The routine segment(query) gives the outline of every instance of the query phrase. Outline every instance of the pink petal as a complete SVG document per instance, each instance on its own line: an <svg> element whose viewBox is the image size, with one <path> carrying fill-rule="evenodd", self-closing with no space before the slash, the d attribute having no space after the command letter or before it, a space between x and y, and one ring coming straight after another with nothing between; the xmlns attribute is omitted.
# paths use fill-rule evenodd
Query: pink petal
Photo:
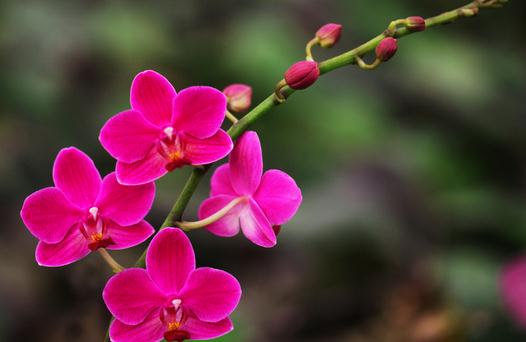
<svg viewBox="0 0 526 342"><path fill-rule="evenodd" d="M118 320L114 320L111 325L109 334L112 342L157 342L163 339L165 328L160 318L160 310L153 310L143 322L136 325L128 325Z"/></svg>
<svg viewBox="0 0 526 342"><path fill-rule="evenodd" d="M142 113L145 118L154 125L163 127L169 125L171 121L173 110L173 102L176 95L176 91L168 80L160 74L152 70L148 70L140 73L135 77L132 83L130 97L132 109L136 110Z"/></svg>
<svg viewBox="0 0 526 342"><path fill-rule="evenodd" d="M522 327L526 327L526 257L520 257L509 264L503 269L500 280L500 286L504 302L516 322Z"/></svg>
<svg viewBox="0 0 526 342"><path fill-rule="evenodd" d="M187 236L182 230L175 228L165 228L158 233L152 241L148 249L146 259L147 270L154 281L165 293L177 293L184 285L189 273L195 269L195 258L192 246Z"/></svg>
<svg viewBox="0 0 526 342"><path fill-rule="evenodd" d="M79 230L79 225L75 224L69 231L61 242L54 244L49 244L41 241L37 246L36 251L36 261L41 266L56 267L70 264L86 256L90 253L86 240Z"/></svg>
<svg viewBox="0 0 526 342"><path fill-rule="evenodd" d="M240 226L239 220L240 214L243 208L243 204L238 204L219 220L207 226L206 229L216 235L224 237L230 237L234 236L239 232ZM200 220L210 216L226 206L229 203L237 197L226 195L219 195L207 199L200 206L198 214Z"/></svg>
<svg viewBox="0 0 526 342"><path fill-rule="evenodd" d="M153 227L147 222L143 220L136 224L128 226L121 226L111 221L106 222L109 237L113 240L114 244L108 246L107 249L119 250L135 246L147 240L155 231Z"/></svg>
<svg viewBox="0 0 526 342"><path fill-rule="evenodd" d="M285 223L291 219L297 211L301 203L302 199L301 191L292 178L285 173L279 170L268 170L263 175L260 186L253 197L265 214L271 225L280 225Z"/></svg>
<svg viewBox="0 0 526 342"><path fill-rule="evenodd" d="M124 185L139 185L152 182L162 177L168 172L166 168L166 161L158 152L156 147L153 147L144 159L131 163L125 163L118 161L116 167L116 175L118 182Z"/></svg>
<svg viewBox="0 0 526 342"><path fill-rule="evenodd" d="M200 320L208 322L216 322L225 318L232 313L237 306L241 296L241 288L239 283L236 278L224 271L206 267L196 269L190 273L186 284L179 295L186 307L191 309L192 311Z"/></svg>
<svg viewBox="0 0 526 342"><path fill-rule="evenodd" d="M226 195L237 196L237 194L232 186L232 183L230 179L230 168L229 164L223 164L215 170L214 174L211 178L211 191L210 196L221 195Z"/></svg>
<svg viewBox="0 0 526 342"><path fill-rule="evenodd" d="M185 151L184 149L185 158L193 165L202 165L212 163L223 158L229 154L233 147L232 141L229 135L223 130L220 130L212 136L208 138L200 139L187 135L184 136Z"/></svg>
<svg viewBox="0 0 526 342"><path fill-rule="evenodd" d="M204 322L193 317L189 317L185 323L183 329L189 332L192 339L196 340L200 340L213 339L225 335L233 330L233 326L231 320L227 318L215 323Z"/></svg>
<svg viewBox="0 0 526 342"><path fill-rule="evenodd" d="M151 208L155 195L155 186L153 182L135 186L129 186L121 185L117 180L114 172L106 176L103 180L100 193L95 203L99 210L100 215L104 217L112 220L121 225L125 226L134 224L142 220L147 214Z"/></svg>
<svg viewBox="0 0 526 342"><path fill-rule="evenodd" d="M88 208L92 206L99 192L101 181L101 177L92 160L83 152L73 147L69 147L61 150L57 156L53 168L53 176L54 182L57 188L61 189L69 200L76 205L82 208Z"/></svg>
<svg viewBox="0 0 526 342"><path fill-rule="evenodd" d="M167 299L160 289L154 283L145 269L139 268L131 268L120 272L110 278L103 290L103 299L109 310L116 319L126 324L130 324L134 325L143 322L150 312L163 305Z"/></svg>
<svg viewBox="0 0 526 342"><path fill-rule="evenodd" d="M198 138L207 138L215 134L220 127L225 117L227 101L225 95L215 88L204 86L193 86L180 91L174 102L174 109L172 121L174 129L179 132L184 132L192 135Z"/></svg>
<svg viewBox="0 0 526 342"><path fill-rule="evenodd" d="M32 234L40 240L49 243L57 243L62 240L72 225L81 219L82 212L70 203L61 190L53 187L49 187L40 190L32 194L25 199L21 212L21 217L24 223Z"/></svg>
<svg viewBox="0 0 526 342"><path fill-rule="evenodd" d="M141 113L133 110L129 110L120 113L108 120L101 130L99 137L101 143L111 156L123 162L130 163L144 158L154 145L158 139L160 134L160 129L145 120Z"/></svg>
<svg viewBox="0 0 526 342"><path fill-rule="evenodd" d="M241 229L246 237L251 241L257 245L268 248L276 245L276 237L271 225L263 212L254 200L250 199L250 206L245 208L240 215L240 221Z"/></svg>
<svg viewBox="0 0 526 342"><path fill-rule="evenodd" d="M260 142L257 133L252 131L246 131L236 142L235 147L230 155L229 165L232 184L237 193L241 195L250 195L254 193L258 187L262 176L263 164L261 148Z"/></svg>

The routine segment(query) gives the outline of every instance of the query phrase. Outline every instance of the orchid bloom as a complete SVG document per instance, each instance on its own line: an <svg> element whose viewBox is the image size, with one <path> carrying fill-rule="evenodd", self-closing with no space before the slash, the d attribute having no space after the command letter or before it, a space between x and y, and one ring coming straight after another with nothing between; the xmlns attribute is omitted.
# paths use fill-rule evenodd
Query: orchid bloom
<svg viewBox="0 0 526 342"><path fill-rule="evenodd" d="M147 251L146 260L146 269L133 268L122 271L109 280L103 291L103 298L108 308L115 318L110 328L110 338L115 342L156 342L163 339L180 342L186 339L209 339L221 336L233 330L232 323L228 317L234 310L240 301L241 291L239 283L232 275L221 270L204 267L196 269L194 252L188 237L178 228L165 228L154 237Z"/></svg>
<svg viewBox="0 0 526 342"><path fill-rule="evenodd" d="M504 303L510 313L519 326L526 329L526 255L513 261L504 267L500 279L500 288Z"/></svg>
<svg viewBox="0 0 526 342"><path fill-rule="evenodd" d="M117 160L116 172L117 178L121 184L130 185L144 184L156 180L174 169L188 164L197 165L212 163L228 155L233 146L231 138L220 127L225 117L227 107L226 96L219 90L204 86L195 86L181 90L178 94L168 80L156 72L149 70L138 74L132 82L131 91L131 109L121 112L110 119L101 130L99 139L104 148Z"/></svg>
<svg viewBox="0 0 526 342"><path fill-rule="evenodd" d="M79 260L98 248L123 249L140 244L153 234L154 229L143 219L150 209L155 195L155 187L153 183L137 186L124 186L118 183L113 172L102 179L92 160L81 151L73 147L61 149L56 158L53 168L54 187L48 187L35 192L25 199L20 216L30 232L40 240L36 249L36 261L41 266L63 266Z"/></svg>
<svg viewBox="0 0 526 342"><path fill-rule="evenodd" d="M249 130L239 138L227 164L223 165L216 170L211 180L211 192L210 197L202 203L199 209L199 218L203 219L212 215L236 199L238 204L219 220L207 226L207 229L218 236L229 237L236 235L241 229L246 237L254 243L263 247L273 247L277 242L273 226L278 226L286 223L292 218L298 209L302 199L301 191L292 178L281 170L268 170L263 174L263 166L261 146L257 133Z"/></svg>

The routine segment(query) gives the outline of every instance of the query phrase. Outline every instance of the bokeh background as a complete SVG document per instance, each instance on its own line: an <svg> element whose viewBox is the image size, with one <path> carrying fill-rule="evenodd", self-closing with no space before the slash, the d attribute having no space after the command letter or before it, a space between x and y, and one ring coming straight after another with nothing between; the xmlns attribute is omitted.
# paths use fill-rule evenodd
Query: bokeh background
<svg viewBox="0 0 526 342"><path fill-rule="evenodd" d="M478 17L400 40L398 56L371 73L350 66L322 77L312 88L296 94L253 126L262 139L266 168L281 168L297 179L305 198L297 217L282 229L277 248L265 251L241 237L222 239L202 230L189 234L197 252L198 264L225 269L239 277L244 289L243 299L233 318L237 329L220 341L348 341L353 342L524 341L526 334L516 327L504 309L497 288L500 267L526 248L526 136L524 15L525 3L512 0L505 9L483 11ZM20 222L19 213L24 196L51 183L51 166L60 147L75 145L92 156L103 175L113 170L114 162L96 140L100 129L109 116L129 107L129 87L136 72L152 68L166 75L178 89L201 84L221 88L236 81L253 85L255 104L269 94L287 66L303 57L304 44L321 24L331 21L345 25L342 41L334 49L313 51L320 59L348 50L383 30L391 19L413 15L429 16L462 5L464 1L374 0L159 1L1 1L0 8L0 341L102 341L109 317L101 298L101 290L111 273L96 254L68 267L49 269L38 267L33 258L36 241ZM191 169L184 167L159 181L157 199L148 220L159 227ZM200 186L184 217L192 220L209 189L208 178ZM113 254L124 264L131 265L145 245Z"/></svg>

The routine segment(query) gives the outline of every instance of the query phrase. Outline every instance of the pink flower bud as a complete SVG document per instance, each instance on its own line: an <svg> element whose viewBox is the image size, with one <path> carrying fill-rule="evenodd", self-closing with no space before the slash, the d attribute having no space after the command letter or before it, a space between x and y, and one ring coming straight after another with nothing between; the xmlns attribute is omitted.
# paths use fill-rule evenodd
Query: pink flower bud
<svg viewBox="0 0 526 342"><path fill-rule="evenodd" d="M315 34L319 41L319 45L324 48L329 48L336 44L341 36L342 29L342 25L337 24L333 23L323 25Z"/></svg>
<svg viewBox="0 0 526 342"><path fill-rule="evenodd" d="M285 72L284 77L287 84L290 88L295 89L304 89L308 87L314 83L318 78L320 74L320 71L316 62L312 61L301 61L294 64Z"/></svg>
<svg viewBox="0 0 526 342"><path fill-rule="evenodd" d="M426 24L425 19L419 16L412 16L407 18L406 19L406 27L411 31L424 31L426 28Z"/></svg>
<svg viewBox="0 0 526 342"><path fill-rule="evenodd" d="M227 98L228 106L230 110L237 113L242 112L248 110L251 104L252 93L252 89L250 86L243 84L233 84L226 87L223 92Z"/></svg>
<svg viewBox="0 0 526 342"><path fill-rule="evenodd" d="M384 39L380 42L376 48L376 56L380 61L384 62L389 60L390 58L394 56L397 50L397 41L395 38L389 37Z"/></svg>

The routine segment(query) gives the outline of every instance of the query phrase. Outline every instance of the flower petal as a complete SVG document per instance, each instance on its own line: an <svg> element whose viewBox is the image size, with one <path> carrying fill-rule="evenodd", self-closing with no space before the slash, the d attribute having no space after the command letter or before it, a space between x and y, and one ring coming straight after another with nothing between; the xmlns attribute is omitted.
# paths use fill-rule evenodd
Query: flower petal
<svg viewBox="0 0 526 342"><path fill-rule="evenodd" d="M99 192L101 181L101 177L92 160L83 152L74 147L69 147L61 150L57 156L53 168L53 177L56 187L63 191L67 198L74 204L85 209L92 206Z"/></svg>
<svg viewBox="0 0 526 342"><path fill-rule="evenodd" d="M126 163L118 161L116 167L116 175L118 182L124 185L139 185L152 182L162 177L168 172L166 168L166 160L160 155L155 147L153 147L144 159L131 163Z"/></svg>
<svg viewBox="0 0 526 342"><path fill-rule="evenodd" d="M23 204L20 215L24 223L32 234L37 238L47 243L57 243L61 241L73 224L77 222L82 216L80 209L73 206L65 196L62 191L54 187L48 187L35 192L26 198Z"/></svg>
<svg viewBox="0 0 526 342"><path fill-rule="evenodd" d="M118 250L127 248L135 246L142 243L150 237L155 231L153 227L147 222L143 220L136 224L128 226L121 226L111 221L106 222L108 231L108 235L110 236L114 243L114 244L108 246L107 249Z"/></svg>
<svg viewBox="0 0 526 342"><path fill-rule="evenodd" d="M265 214L271 225L280 225L285 223L291 219L297 211L301 203L302 199L301 191L292 178L287 174L279 170L268 170L263 175L260 186L253 197Z"/></svg>
<svg viewBox="0 0 526 342"><path fill-rule="evenodd" d="M526 327L526 257L524 256L513 261L503 269L500 279L500 286L504 303L514 319L520 327Z"/></svg>
<svg viewBox="0 0 526 342"><path fill-rule="evenodd" d="M203 340L216 338L225 335L233 330L233 325L230 319L226 318L218 322L213 323L205 322L193 317L189 317L185 323L183 329L189 332L192 339L197 340Z"/></svg>
<svg viewBox="0 0 526 342"><path fill-rule="evenodd" d="M231 237L237 235L240 228L239 217L243 207L243 204L239 204L233 208L224 216L220 219L205 228L216 235L223 237ZM219 195L207 199L200 206L198 214L200 220L208 217L225 207L229 203L237 197L226 195Z"/></svg>
<svg viewBox="0 0 526 342"><path fill-rule="evenodd" d="M201 320L207 322L216 322L229 316L238 305L241 295L241 288L237 279L230 274L224 271L206 267L195 269L191 272L186 283L179 296L186 307L190 308L195 315Z"/></svg>
<svg viewBox="0 0 526 342"><path fill-rule="evenodd" d="M232 151L233 145L231 138L225 131L220 130L215 134L209 138L200 139L187 135L183 136L185 149L184 152L185 158L189 160L192 165L202 165L212 163L225 157Z"/></svg>
<svg viewBox="0 0 526 342"><path fill-rule="evenodd" d="M176 91L168 80L160 74L152 70L148 70L140 73L135 77L132 83L130 98L132 109L139 111L148 121L157 126L165 126L170 125L173 111L173 102L176 95Z"/></svg>
<svg viewBox="0 0 526 342"><path fill-rule="evenodd" d="M272 227L265 215L254 200L250 199L250 206L247 206L242 212L240 216L240 221L241 229L247 238L254 243L260 246L268 248L276 245L276 236L272 229Z"/></svg>
<svg viewBox="0 0 526 342"><path fill-rule="evenodd" d="M232 186L230 178L230 168L229 164L223 164L215 170L214 174L211 178L211 191L210 196L222 195L226 195L237 196L237 194Z"/></svg>
<svg viewBox="0 0 526 342"><path fill-rule="evenodd" d="M178 293L185 283L189 273L195 269L195 258L193 249L189 239L182 230L175 228L165 228L158 233L152 241L148 249L146 259L147 269L151 277L158 287L166 293Z"/></svg>
<svg viewBox="0 0 526 342"><path fill-rule="evenodd" d="M162 340L163 338L165 328L160 318L160 310L153 310L146 318L143 322L136 325L128 325L116 319L111 323L109 334L112 342L157 342Z"/></svg>
<svg viewBox="0 0 526 342"><path fill-rule="evenodd" d="M117 180L114 172L106 176L103 180L100 193L95 203L99 210L100 215L114 221L120 225L126 226L134 224L142 220L147 214L151 208L155 195L155 186L153 182L141 185L131 186L120 185Z"/></svg>
<svg viewBox="0 0 526 342"><path fill-rule="evenodd" d="M247 131L238 139L229 159L230 171L232 184L237 193L241 195L250 195L254 193L258 187L261 179L263 167L262 153L259 138L256 132L252 131Z"/></svg>
<svg viewBox="0 0 526 342"><path fill-rule="evenodd" d="M81 259L90 253L85 237L81 234L78 223L72 227L70 229L62 241L55 244L50 244L40 241L36 249L36 261L40 266L55 267L67 265Z"/></svg>
<svg viewBox="0 0 526 342"><path fill-rule="evenodd" d="M217 89L206 86L193 86L180 91L174 101L174 108L172 122L175 131L188 133L198 138L206 138L215 134L220 127L225 117L227 101L225 95Z"/></svg>
<svg viewBox="0 0 526 342"><path fill-rule="evenodd" d="M123 162L130 163L144 158L158 139L160 134L160 129L147 121L139 112L133 110L129 110L117 114L107 121L100 132L99 139L102 145L108 152L111 156Z"/></svg>
<svg viewBox="0 0 526 342"><path fill-rule="evenodd" d="M166 296L154 283L145 269L139 268L131 268L120 272L110 278L103 290L103 299L109 310L116 319L126 324L130 324L134 325L143 322L150 312L163 305L166 300Z"/></svg>

